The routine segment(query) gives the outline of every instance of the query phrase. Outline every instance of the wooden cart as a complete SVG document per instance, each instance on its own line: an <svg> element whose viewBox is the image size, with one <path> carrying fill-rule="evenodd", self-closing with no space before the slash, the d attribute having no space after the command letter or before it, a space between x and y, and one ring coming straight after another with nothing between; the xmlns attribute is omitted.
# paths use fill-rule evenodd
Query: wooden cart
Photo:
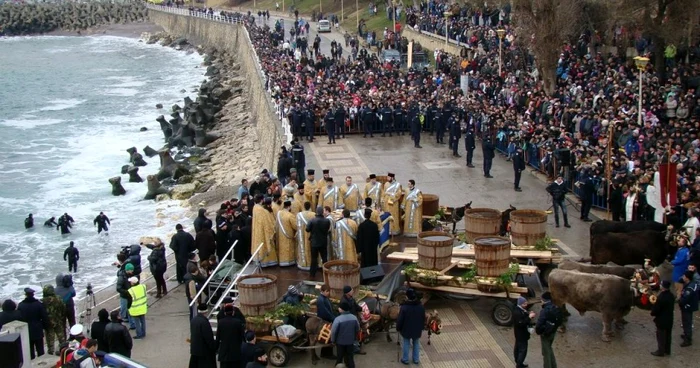
<svg viewBox="0 0 700 368"><path fill-rule="evenodd" d="M491 316L494 323L500 326L510 326L513 322L513 309L515 306L515 299L521 296L528 298L535 298L534 290L530 288L519 286L517 281L511 284L507 291L497 292L484 292L478 289L476 282L463 282L446 285L433 286L410 280L405 280L409 287L425 292L424 293L439 295L447 298L470 299L475 299L481 297L486 297L496 299L492 308ZM453 257L452 263L446 268L438 272L441 276L437 277L445 280L454 278L455 277L447 275L452 271L460 269L470 268L474 265L475 261L471 259L459 259ZM398 267L403 268L408 264L417 261L418 257L417 253L405 252L398 252L388 255L387 259L400 260L404 262ZM538 271L536 266L521 265L519 270L518 277L529 275L535 275Z"/></svg>

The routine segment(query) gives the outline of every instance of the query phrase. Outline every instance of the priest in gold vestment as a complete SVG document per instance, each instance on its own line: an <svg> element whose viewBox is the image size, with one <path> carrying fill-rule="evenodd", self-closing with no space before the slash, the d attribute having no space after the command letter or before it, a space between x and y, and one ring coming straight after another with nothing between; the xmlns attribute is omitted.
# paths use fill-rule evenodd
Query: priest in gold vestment
<svg viewBox="0 0 700 368"><path fill-rule="evenodd" d="M339 193L340 201L343 204L339 207L352 211L356 211L361 204L361 195L360 190L357 185L352 181L352 177L348 176L347 175L345 184L341 185Z"/></svg>
<svg viewBox="0 0 700 368"><path fill-rule="evenodd" d="M384 185L381 207L383 211L391 213L391 216L396 220L390 223L390 235L396 235L400 234L401 230L399 221L400 217L400 200L403 193L401 185L395 178L394 173L388 173L388 180Z"/></svg>
<svg viewBox="0 0 700 368"><path fill-rule="evenodd" d="M334 185L333 178L328 176L325 180L326 185L321 188L318 201L318 206L326 207L330 208L331 212L336 210L339 205L339 192L338 187Z"/></svg>
<svg viewBox="0 0 700 368"><path fill-rule="evenodd" d="M293 266L296 262L296 233L298 229L297 221L295 215L291 213L291 201L285 201L283 207L277 214L276 218L277 222L278 256L280 266Z"/></svg>
<svg viewBox="0 0 700 368"><path fill-rule="evenodd" d="M304 210L296 215L297 226L296 241L297 248L296 253L296 262L299 269L306 271L310 271L311 259L311 248L310 233L305 230L307 225L315 216L315 212L311 211L311 205L309 202L305 202L304 206Z"/></svg>
<svg viewBox="0 0 700 368"><path fill-rule="evenodd" d="M343 214L343 218L337 221L335 225L335 242L333 245L334 252L333 253L333 258L336 259L352 261L357 262L357 254L355 244L356 237L358 226L356 222L350 218L350 210L344 209L342 213Z"/></svg>
<svg viewBox="0 0 700 368"><path fill-rule="evenodd" d="M370 198L372 199L372 204L374 209L378 208L380 204L382 196L382 184L376 180L376 175L371 173L369 177L370 181L365 184L362 197L363 199Z"/></svg>
<svg viewBox="0 0 700 368"><path fill-rule="evenodd" d="M417 237L418 233L421 232L422 227L423 199L421 191L415 187L415 181L411 179L408 184L408 189L401 207L404 211L404 236L409 237Z"/></svg>
<svg viewBox="0 0 700 368"><path fill-rule="evenodd" d="M261 267L277 266L278 262L275 241L275 220L270 206L272 201L268 198L263 205L263 195L258 195L255 199L255 204L253 208L251 238L251 253L252 255L261 243L263 244L261 249L254 258L255 261L259 261Z"/></svg>
<svg viewBox="0 0 700 368"><path fill-rule="evenodd" d="M307 179L304 181L303 186L305 190L304 195L307 201L311 202L311 207L314 211L318 204L317 199L318 198L319 182L315 180L315 170L309 169L307 172Z"/></svg>

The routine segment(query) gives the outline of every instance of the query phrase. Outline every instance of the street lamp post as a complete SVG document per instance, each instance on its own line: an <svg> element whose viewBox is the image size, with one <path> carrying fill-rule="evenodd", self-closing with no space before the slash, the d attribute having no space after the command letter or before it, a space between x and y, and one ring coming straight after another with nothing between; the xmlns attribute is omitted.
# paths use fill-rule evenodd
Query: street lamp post
<svg viewBox="0 0 700 368"><path fill-rule="evenodd" d="M356 0L356 26L358 30L358 34L359 32L359 2L360 1Z"/></svg>
<svg viewBox="0 0 700 368"><path fill-rule="evenodd" d="M396 30L396 4L397 4L395 0L392 0L392 15L393 25L392 32L393 34ZM396 37L396 35L393 36Z"/></svg>
<svg viewBox="0 0 700 368"><path fill-rule="evenodd" d="M449 36L449 28L448 18L453 15L453 13L449 11L445 11L444 13L445 21L445 51L447 51L448 42Z"/></svg>
<svg viewBox="0 0 700 368"><path fill-rule="evenodd" d="M343 21L344 19L344 0L341 0L341 17L340 21Z"/></svg>
<svg viewBox="0 0 700 368"><path fill-rule="evenodd" d="M498 36L499 40L499 53L498 64L498 68L499 78L502 74L502 44L505 33L505 29L497 29L496 32Z"/></svg>
<svg viewBox="0 0 700 368"><path fill-rule="evenodd" d="M319 0L319 12L323 13L322 12L322 2L323 1Z"/></svg>
<svg viewBox="0 0 700 368"><path fill-rule="evenodd" d="M645 57L640 56L634 57L635 64L639 72L639 76L638 111L638 125L642 127L642 103L643 97L642 99L643 77L643 73L650 59Z"/></svg>

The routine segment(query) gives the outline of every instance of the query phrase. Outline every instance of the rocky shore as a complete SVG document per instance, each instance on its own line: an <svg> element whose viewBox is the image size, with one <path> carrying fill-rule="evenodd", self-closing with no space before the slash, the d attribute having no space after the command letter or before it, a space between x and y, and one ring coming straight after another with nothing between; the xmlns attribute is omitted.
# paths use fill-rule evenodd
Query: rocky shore
<svg viewBox="0 0 700 368"><path fill-rule="evenodd" d="M133 1L114 2L104 1L92 1L90 2L76 2L15 4L6 2L0 5L0 36L34 35L47 33L58 30L69 31L80 31L103 25L136 22L147 20L147 10L143 2Z"/></svg>
<svg viewBox="0 0 700 368"><path fill-rule="evenodd" d="M186 96L181 107L177 104L170 107L156 106L163 113L157 118L164 136L165 144L158 152L147 146L143 151L147 156L159 154L161 166L158 175L146 179L149 190L146 199L162 200L171 198L181 200L189 199L192 206L214 205L235 195L234 190L242 178L250 178L260 171L262 163L257 136L245 96L247 84L245 73L237 61L238 56L212 47L204 48L190 44L185 38L161 32L156 34L144 33L141 39L148 44L158 44L187 52L203 52L207 78L200 86L195 101ZM141 154L132 153L131 160L134 167ZM129 174L133 167L126 167L121 169Z"/></svg>

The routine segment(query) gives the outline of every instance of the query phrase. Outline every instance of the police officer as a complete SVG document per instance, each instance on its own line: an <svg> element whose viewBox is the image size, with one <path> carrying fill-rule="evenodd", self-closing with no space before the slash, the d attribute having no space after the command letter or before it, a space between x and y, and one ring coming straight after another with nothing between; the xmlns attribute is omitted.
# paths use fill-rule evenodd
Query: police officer
<svg viewBox="0 0 700 368"><path fill-rule="evenodd" d="M305 157L304 148L297 140L292 142L293 145L291 150L292 152L293 166L297 169L298 183L303 183L305 179L304 172L305 174Z"/></svg>
<svg viewBox="0 0 700 368"><path fill-rule="evenodd" d="M328 144L335 144L335 138L336 122L335 115L332 109L329 107L325 116L324 119L325 128L328 136ZM332 104L332 99L331 102Z"/></svg>
<svg viewBox="0 0 700 368"><path fill-rule="evenodd" d="M475 167L472 162L473 160L473 154L475 147L475 138L473 129L468 128L465 137L466 160L466 166L470 168L474 168Z"/></svg>
<svg viewBox="0 0 700 368"><path fill-rule="evenodd" d="M692 345L693 323L693 313L698 310L698 299L699 295L698 286L694 279L694 271L686 271L681 278L684 285L678 302L681 312L681 319L683 331L681 347L687 347Z"/></svg>
<svg viewBox="0 0 700 368"><path fill-rule="evenodd" d="M303 115L301 110L299 104L295 104L289 112L288 117L292 124L293 130L293 135L295 140L300 138L302 134Z"/></svg>
<svg viewBox="0 0 700 368"><path fill-rule="evenodd" d="M462 157L458 153L458 146L461 136L461 126L459 120L457 116L454 115L449 118L449 147L453 153L453 157Z"/></svg>
<svg viewBox="0 0 700 368"><path fill-rule="evenodd" d="M452 109L449 103L445 103L441 111L441 115L436 128L436 139L437 143L441 144L445 144L444 141L444 134L445 130L448 126L450 117L452 116Z"/></svg>
<svg viewBox="0 0 700 368"><path fill-rule="evenodd" d="M436 126L441 117L441 111L437 104L433 100L427 112L427 117L425 120L425 130L429 132L432 137L435 130L435 126Z"/></svg>
<svg viewBox="0 0 700 368"><path fill-rule="evenodd" d="M310 106L306 105L303 116L303 123L306 128L306 133L308 142L313 142L314 140L315 119L315 115L313 111Z"/></svg>
<svg viewBox="0 0 700 368"><path fill-rule="evenodd" d="M391 138L392 134L392 127L393 113L390 107L386 106L382 103L380 103L380 108L378 112L382 134L382 137L385 137L386 132L388 131Z"/></svg>
<svg viewBox="0 0 700 368"><path fill-rule="evenodd" d="M405 122L406 114L406 110L404 112L405 102L398 103L398 100L394 107L393 114L393 130L399 135L404 135L406 130L406 120Z"/></svg>
<svg viewBox="0 0 700 368"><path fill-rule="evenodd" d="M361 117L363 124L364 139L369 134L373 138L373 134L375 122L377 116L374 110L374 106L371 104L369 107L365 105L361 112Z"/></svg>
<svg viewBox="0 0 700 368"><path fill-rule="evenodd" d="M337 127L337 131L339 136L342 136L342 138L346 138L345 137L346 126L345 128L346 113L345 109L343 106L339 101L338 103L335 110L335 118Z"/></svg>
<svg viewBox="0 0 700 368"><path fill-rule="evenodd" d="M521 176L522 171L526 169L525 162L522 147L518 146L517 147L512 159L514 174L514 191L521 192L522 190L519 185L520 184Z"/></svg>
<svg viewBox="0 0 700 368"><path fill-rule="evenodd" d="M495 148L489 136L485 136L482 145L483 160L483 164L484 176L487 178L494 178L490 175L490 171L492 166L492 161L495 156Z"/></svg>
<svg viewBox="0 0 700 368"><path fill-rule="evenodd" d="M423 148L420 146L421 124L421 119L423 116L418 105L413 103L408 113L408 118L409 120L411 137L414 142L414 148Z"/></svg>

